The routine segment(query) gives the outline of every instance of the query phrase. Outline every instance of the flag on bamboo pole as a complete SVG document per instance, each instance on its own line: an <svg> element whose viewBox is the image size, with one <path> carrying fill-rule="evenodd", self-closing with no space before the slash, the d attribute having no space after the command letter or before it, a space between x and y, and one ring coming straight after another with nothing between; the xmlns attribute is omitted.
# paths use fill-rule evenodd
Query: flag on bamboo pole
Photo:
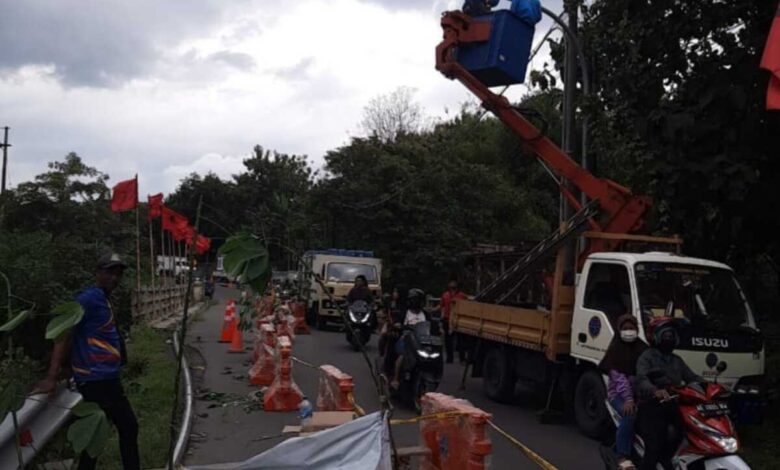
<svg viewBox="0 0 780 470"><path fill-rule="evenodd" d="M174 239L178 241L186 238L187 236L189 224L186 217L164 206L161 209L163 229L169 231Z"/></svg>
<svg viewBox="0 0 780 470"><path fill-rule="evenodd" d="M138 182L137 177L117 183L113 188L113 193L111 203L111 210L114 212L122 212L132 210L136 208L138 203Z"/></svg>
<svg viewBox="0 0 780 470"><path fill-rule="evenodd" d="M200 255L201 254L205 253L210 250L211 244L211 239L198 234L195 242L196 246L196 253Z"/></svg>
<svg viewBox="0 0 780 470"><path fill-rule="evenodd" d="M177 233L174 233L174 240L179 241L186 241L188 247L192 242L195 237L195 229L188 224L184 228Z"/></svg>
<svg viewBox="0 0 780 470"><path fill-rule="evenodd" d="M156 195L152 195L148 196L148 216L149 220L151 220L161 216L162 215L163 201L163 195L164 194L160 193Z"/></svg>
<svg viewBox="0 0 780 470"><path fill-rule="evenodd" d="M768 70L771 74L767 91L766 110L780 110L780 4L779 4L768 36L760 65L761 68Z"/></svg>

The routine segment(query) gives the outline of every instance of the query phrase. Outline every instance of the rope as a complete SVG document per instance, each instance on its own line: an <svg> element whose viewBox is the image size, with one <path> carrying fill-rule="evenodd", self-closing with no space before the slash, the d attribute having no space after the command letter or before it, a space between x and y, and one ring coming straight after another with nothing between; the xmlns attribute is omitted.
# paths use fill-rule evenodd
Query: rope
<svg viewBox="0 0 780 470"><path fill-rule="evenodd" d="M491 421L486 421L490 426L517 447L519 448L522 453L541 468L547 470L558 470L557 468L532 450L504 431Z"/></svg>
<svg viewBox="0 0 780 470"><path fill-rule="evenodd" d="M292 356L292 360L306 367L313 368L311 369L319 370L319 367L315 365L298 358L294 356Z"/></svg>

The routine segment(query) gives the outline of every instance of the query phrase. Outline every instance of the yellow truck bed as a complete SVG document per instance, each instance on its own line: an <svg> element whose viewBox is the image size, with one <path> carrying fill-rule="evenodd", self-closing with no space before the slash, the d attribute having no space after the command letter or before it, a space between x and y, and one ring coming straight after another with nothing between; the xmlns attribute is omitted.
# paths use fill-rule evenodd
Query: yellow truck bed
<svg viewBox="0 0 780 470"><path fill-rule="evenodd" d="M542 352L546 354L549 359L554 360L559 355L568 353L570 348L573 288L563 288L557 303L554 299L552 311L522 308L484 303L466 300L458 300L454 302L450 319L452 331L484 339Z"/></svg>

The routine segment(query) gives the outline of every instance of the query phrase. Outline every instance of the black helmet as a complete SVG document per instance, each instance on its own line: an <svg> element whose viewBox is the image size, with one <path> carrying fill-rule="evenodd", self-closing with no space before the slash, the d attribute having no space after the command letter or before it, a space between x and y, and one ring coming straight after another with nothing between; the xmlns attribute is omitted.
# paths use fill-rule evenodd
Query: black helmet
<svg viewBox="0 0 780 470"><path fill-rule="evenodd" d="M408 308L417 310L422 309L425 303L425 292L418 288L414 288L409 290L407 298L407 304Z"/></svg>

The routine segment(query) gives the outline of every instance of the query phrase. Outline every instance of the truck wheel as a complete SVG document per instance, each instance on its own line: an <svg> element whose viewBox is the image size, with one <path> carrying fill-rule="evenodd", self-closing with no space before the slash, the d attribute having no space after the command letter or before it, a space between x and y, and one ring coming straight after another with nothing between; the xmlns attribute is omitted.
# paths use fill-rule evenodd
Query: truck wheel
<svg viewBox="0 0 780 470"><path fill-rule="evenodd" d="M318 314L316 318L316 325L318 330L323 331L326 329L327 325L327 319L323 316Z"/></svg>
<svg viewBox="0 0 780 470"><path fill-rule="evenodd" d="M576 421L579 428L582 433L592 438L597 439L603 436L607 427L609 416L605 404L606 396L606 392L603 380L597 372L591 370L585 372L580 378L576 386L574 400L574 412Z"/></svg>
<svg viewBox="0 0 780 470"><path fill-rule="evenodd" d="M486 353L483 364L483 388L486 395L491 399L498 402L505 403L509 402L513 399L516 380L510 361L506 354L499 348L492 348Z"/></svg>

